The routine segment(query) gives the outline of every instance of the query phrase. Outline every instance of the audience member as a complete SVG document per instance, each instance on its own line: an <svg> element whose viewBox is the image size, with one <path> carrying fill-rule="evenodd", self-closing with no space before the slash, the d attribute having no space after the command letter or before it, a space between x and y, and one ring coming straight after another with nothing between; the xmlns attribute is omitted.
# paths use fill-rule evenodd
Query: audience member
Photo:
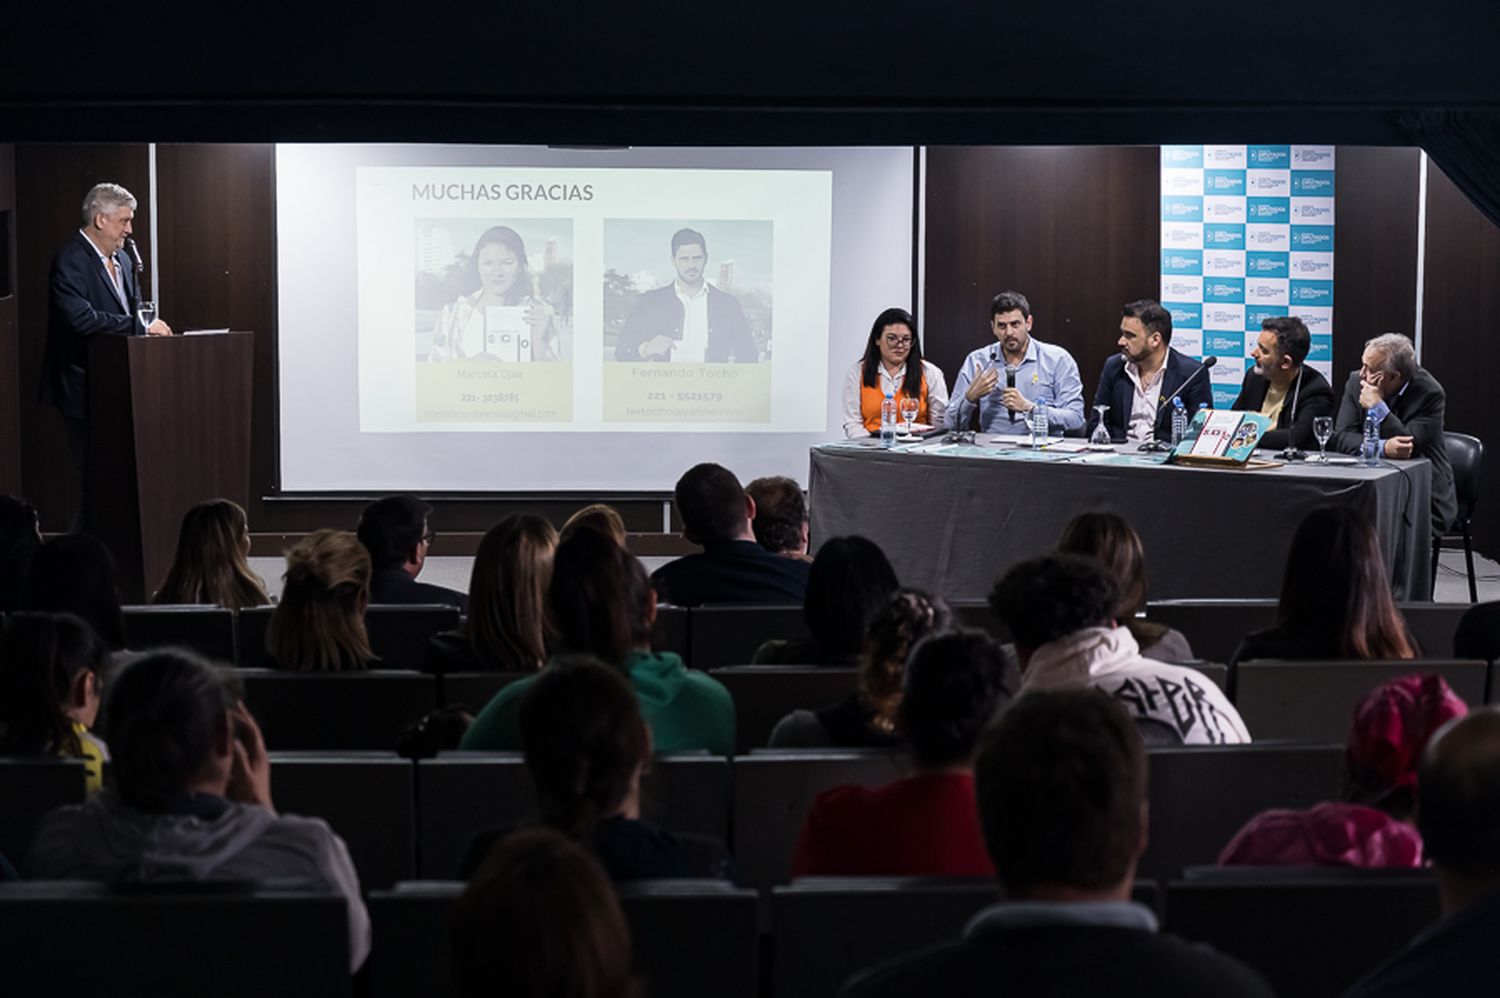
<svg viewBox="0 0 1500 998"><path fill-rule="evenodd" d="M675 834L641 819L641 780L650 767L652 739L631 684L616 670L587 655L561 657L539 675L526 693L518 710L521 746L536 793L541 821L588 846L616 882L644 879L696 877L733 879L733 866L721 842L701 836ZM504 829L482 833L471 845L465 873L488 852L489 845Z"/></svg>
<svg viewBox="0 0 1500 998"><path fill-rule="evenodd" d="M902 589L891 594L872 617L859 658L857 687L847 697L816 711L796 710L780 720L770 735L770 747L894 747L903 744L897 728L897 716L903 690L907 658L912 648L929 634L949 628L952 622L951 610L942 599L918 590Z"/></svg>
<svg viewBox="0 0 1500 998"><path fill-rule="evenodd" d="M802 561L812 561L808 553L810 521L806 498L800 485L793 479L783 476L770 476L752 480L745 488L747 495L754 501L756 511L751 526L757 542L772 553Z"/></svg>
<svg viewBox="0 0 1500 998"><path fill-rule="evenodd" d="M265 644L276 668L299 671L340 671L366 669L377 659L370 647L363 616L369 602L371 563L367 551L351 532L325 529L311 533L288 550L281 602L274 609L266 631Z"/></svg>
<svg viewBox="0 0 1500 998"><path fill-rule="evenodd" d="M1116 514L1088 512L1078 515L1066 526L1057 546L1056 552L1094 557L1112 575L1120 591L1120 598L1113 615L1117 625L1125 627L1136 640L1142 655L1155 660L1180 663L1195 660L1187 638L1174 629L1138 616L1146 607L1148 589L1143 546L1139 536L1129 522Z"/></svg>
<svg viewBox="0 0 1500 998"><path fill-rule="evenodd" d="M551 577L558 534L547 520L531 514L518 514L502 520L484 535L476 554L471 572L468 619L458 630L438 634L430 638L426 666L429 671L537 671L547 659L545 596Z"/></svg>
<svg viewBox="0 0 1500 998"><path fill-rule="evenodd" d="M991 876L995 872L986 853L975 808L973 754L979 735L991 718L1010 701L1012 692L1003 685L1003 660L995 642L983 632L963 631L933 635L918 644L910 656L898 718L912 755L913 775L876 789L851 785L824 790L814 801L800 831L792 859L792 876L841 875Z"/></svg>
<svg viewBox="0 0 1500 998"><path fill-rule="evenodd" d="M1439 675L1408 675L1386 682L1367 695L1356 708L1346 750L1346 782L1342 800L1321 803L1307 810L1270 810L1253 817L1235 836L1218 858L1221 865L1394 867L1422 867L1422 841L1413 821L1418 764L1428 739L1447 721L1464 715L1468 709Z"/></svg>
<svg viewBox="0 0 1500 998"><path fill-rule="evenodd" d="M101 541L88 534L70 534L56 537L42 544L34 556L28 575L22 609L45 612L73 613L87 622L112 653L125 649L124 624L117 584L116 566L113 557Z"/></svg>
<svg viewBox="0 0 1500 998"><path fill-rule="evenodd" d="M914 317L903 308L887 308L877 315L872 325L863 356L847 372L843 382L842 395L843 428L846 438L868 438L880 431L883 403L887 397L894 399L899 409L901 402L913 400L917 407L913 422L929 427L945 425L948 402L948 390L942 370L924 359Z"/></svg>
<svg viewBox="0 0 1500 998"><path fill-rule="evenodd" d="M91 879L128 882L295 879L322 881L345 898L349 920L351 964L356 970L369 952L369 921L346 845L321 819L277 814L272 800L270 766L259 728L237 695L230 677L197 657L177 649L151 653L123 668L108 693L113 784L84 803L55 810L39 824L26 868L27 876L46 879Z"/></svg>
<svg viewBox="0 0 1500 998"><path fill-rule="evenodd" d="M1173 995L1270 996L1270 989L1250 968L1210 950L1158 934L1152 909L1130 901L1137 862L1147 846L1147 767L1141 742L1120 702L1093 690L1039 692L1022 696L984 733L978 752L974 779L984 840L1006 898L970 919L961 939L868 969L846 984L841 993L849 998L941 995L950 998L1002 993L1032 996L1150 996Z"/></svg>
<svg viewBox="0 0 1500 998"><path fill-rule="evenodd" d="M21 607L26 578L31 562L42 542L38 515L35 509L23 499L13 496L0 496L0 613L11 612Z"/></svg>
<svg viewBox="0 0 1500 998"><path fill-rule="evenodd" d="M633 952L629 928L615 892L595 858L556 830L540 827L517 832L501 841L480 866L455 907L451 927L454 994L460 998L487 998L500 993L518 998L634 998L642 993L632 973Z"/></svg>
<svg viewBox="0 0 1500 998"><path fill-rule="evenodd" d="M854 665L858 659L870 620L886 599L900 587L897 577L885 555L875 543L858 535L831 539L821 546L811 566L804 604L804 615L811 637L800 640L770 640L756 650L752 658L753 664Z"/></svg>
<svg viewBox="0 0 1500 998"><path fill-rule="evenodd" d="M1128 629L1115 626L1113 615L1119 603L1119 589L1097 560L1077 555L1057 554L1019 563L996 584L990 596L991 607L1012 631L1022 671L1021 692L1089 686L1100 688L1121 702L1139 720L1167 726L1183 744L1249 743L1250 737L1238 713L1218 687L1196 670L1144 658Z"/></svg>
<svg viewBox="0 0 1500 998"><path fill-rule="evenodd" d="M561 652L592 655L623 672L632 684L658 751L668 752L701 749L724 755L733 754L735 707L725 687L704 672L686 669L677 654L650 650L650 636L656 613L656 597L638 560L607 538L591 530L580 530L558 546L548 596L548 611ZM522 699L537 677L528 677L504 686L478 716L462 742L463 749L514 751L520 747L519 711Z"/></svg>
<svg viewBox="0 0 1500 998"><path fill-rule="evenodd" d="M1427 855L1437 869L1443 916L1400 952L1353 987L1347 998L1414 998L1437 995L1447 998L1465 998L1494 995L1500 974L1500 952L1494 944L1500 932L1500 710L1484 706L1442 728L1428 745L1419 769L1417 823Z"/></svg>
<svg viewBox="0 0 1500 998"><path fill-rule="evenodd" d="M102 787L103 766L110 759L105 743L90 732L99 713L101 680L107 650L84 621L70 614L16 613L0 631L0 756L63 756L85 760L87 790L92 793Z"/></svg>
<svg viewBox="0 0 1500 998"><path fill-rule="evenodd" d="M772 604L801 603L807 590L809 566L802 561L776 556L757 543L751 525L757 509L733 473L717 464L704 463L692 468L677 481L673 497L688 541L703 546L703 552L678 558L657 569L650 578L661 601L682 606L725 603Z"/></svg>
<svg viewBox="0 0 1500 998"><path fill-rule="evenodd" d="M566 539L576 530L584 528L596 530L623 547L627 547L627 533L623 519L617 510L606 504L595 503L585 506L573 513L565 522L559 534L559 539Z"/></svg>
<svg viewBox="0 0 1500 998"><path fill-rule="evenodd" d="M183 517L174 560L165 579L151 601L158 604L213 604L231 609L264 605L272 602L261 579L250 570L247 559L250 548L248 524L244 509L228 499L214 499L194 505Z"/></svg>
<svg viewBox="0 0 1500 998"><path fill-rule="evenodd" d="M467 596L454 590L416 581L426 561L434 535L428 524L432 506L414 497L401 495L382 498L366 507L361 515L357 529L358 538L369 552L374 571L370 586L372 601L378 604L444 604L457 606L461 611L467 611Z"/></svg>
<svg viewBox="0 0 1500 998"><path fill-rule="evenodd" d="M1300 524L1293 537L1285 569L1275 625L1246 637L1230 660L1231 690L1237 663L1254 659L1413 659L1418 650L1395 603L1376 531L1362 512L1341 505L1312 511Z"/></svg>

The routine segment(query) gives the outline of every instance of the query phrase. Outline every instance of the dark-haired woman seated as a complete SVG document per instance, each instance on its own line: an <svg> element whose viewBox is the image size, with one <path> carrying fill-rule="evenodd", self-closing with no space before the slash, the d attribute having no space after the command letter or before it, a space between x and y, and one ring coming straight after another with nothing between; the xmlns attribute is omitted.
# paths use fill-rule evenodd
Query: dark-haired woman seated
<svg viewBox="0 0 1500 998"><path fill-rule="evenodd" d="M227 499L214 499L195 505L184 515L173 563L151 602L159 604L213 604L231 609L265 605L271 602L263 581L249 569L247 558L251 545L247 518L242 507Z"/></svg>
<svg viewBox="0 0 1500 998"><path fill-rule="evenodd" d="M90 793L101 789L104 764L110 760L106 745L90 731L99 713L101 680L108 652L86 622L70 614L17 613L0 631L0 756L62 756L86 760L86 786Z"/></svg>
<svg viewBox="0 0 1500 998"><path fill-rule="evenodd" d="M811 637L806 639L766 641L752 656L752 664L815 665L849 666L856 665L870 620L886 599L899 588L898 576L877 544L859 535L830 539L819 548L810 569L804 604L804 615Z"/></svg>
<svg viewBox="0 0 1500 998"><path fill-rule="evenodd" d="M944 376L936 366L924 360L914 320L905 309L889 308L879 314L872 325L863 358L854 364L845 377L842 397L844 420L843 428L847 438L867 437L880 431L881 407L888 392L897 400L898 427L903 426L900 416L900 402L906 399L916 399L918 406L914 422L931 427L942 425L946 415L948 392Z"/></svg>
<svg viewBox="0 0 1500 998"><path fill-rule="evenodd" d="M550 581L558 534L547 520L527 513L504 518L484 535L475 556L469 588L468 619L459 629L434 635L429 642L425 670L437 672L464 671L537 671L546 662L545 596Z"/></svg>

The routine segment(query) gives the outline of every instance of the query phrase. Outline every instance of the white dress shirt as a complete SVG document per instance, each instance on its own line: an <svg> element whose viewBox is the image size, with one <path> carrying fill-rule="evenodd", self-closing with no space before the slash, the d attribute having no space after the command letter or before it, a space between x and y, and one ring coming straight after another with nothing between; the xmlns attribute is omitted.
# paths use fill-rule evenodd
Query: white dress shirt
<svg viewBox="0 0 1500 998"><path fill-rule="evenodd" d="M1155 424L1160 392L1165 370L1165 363L1143 383L1139 368L1135 362L1127 361L1124 365L1125 372L1134 385L1133 402L1127 428L1127 441L1140 442L1153 440L1155 435Z"/></svg>
<svg viewBox="0 0 1500 998"><path fill-rule="evenodd" d="M843 427L846 438L851 439L868 436L861 412L861 401L863 358L850 368L845 377L842 395L844 421ZM943 425L949 397L944 375L936 366L924 359L922 363L927 392L927 423L934 426ZM877 363L878 383L882 393L888 392L894 395L903 385L905 373L905 364L892 376L883 362ZM903 425L898 414L898 426Z"/></svg>
<svg viewBox="0 0 1500 998"><path fill-rule="evenodd" d="M679 282L674 281L674 290L684 309L684 315L681 339L672 350L671 359L676 362L704 363L708 344L708 292L706 281L700 285L696 294L689 294Z"/></svg>

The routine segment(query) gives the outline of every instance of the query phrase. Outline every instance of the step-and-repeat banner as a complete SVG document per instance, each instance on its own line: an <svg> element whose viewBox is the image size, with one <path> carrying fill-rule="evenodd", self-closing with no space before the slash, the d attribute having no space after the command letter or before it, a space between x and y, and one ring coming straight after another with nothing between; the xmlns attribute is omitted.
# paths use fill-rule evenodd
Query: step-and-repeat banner
<svg viewBox="0 0 1500 998"><path fill-rule="evenodd" d="M1264 318L1290 314L1300 316L1312 334L1309 363L1332 381L1333 287L1335 159L1333 146L1261 145L1170 145L1161 148L1161 303L1173 313L1173 347L1194 357L1218 356L1218 362L1211 372L1215 407L1228 408L1237 396Z"/></svg>

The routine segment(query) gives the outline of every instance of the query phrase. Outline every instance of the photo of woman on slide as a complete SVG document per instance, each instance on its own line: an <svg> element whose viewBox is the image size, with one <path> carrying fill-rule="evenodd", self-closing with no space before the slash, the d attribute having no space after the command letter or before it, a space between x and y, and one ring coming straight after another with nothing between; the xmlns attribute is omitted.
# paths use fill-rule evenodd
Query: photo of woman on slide
<svg viewBox="0 0 1500 998"><path fill-rule="evenodd" d="M489 225L478 238L471 256L452 252L453 233L468 220L419 223L418 319L420 339L422 300L443 286L448 290L461 278L461 292L438 311L424 359L431 361L458 361L553 362L565 359L564 333L571 313L571 265L558 259L558 238L548 236L541 271L533 271L522 236L509 225Z"/></svg>

